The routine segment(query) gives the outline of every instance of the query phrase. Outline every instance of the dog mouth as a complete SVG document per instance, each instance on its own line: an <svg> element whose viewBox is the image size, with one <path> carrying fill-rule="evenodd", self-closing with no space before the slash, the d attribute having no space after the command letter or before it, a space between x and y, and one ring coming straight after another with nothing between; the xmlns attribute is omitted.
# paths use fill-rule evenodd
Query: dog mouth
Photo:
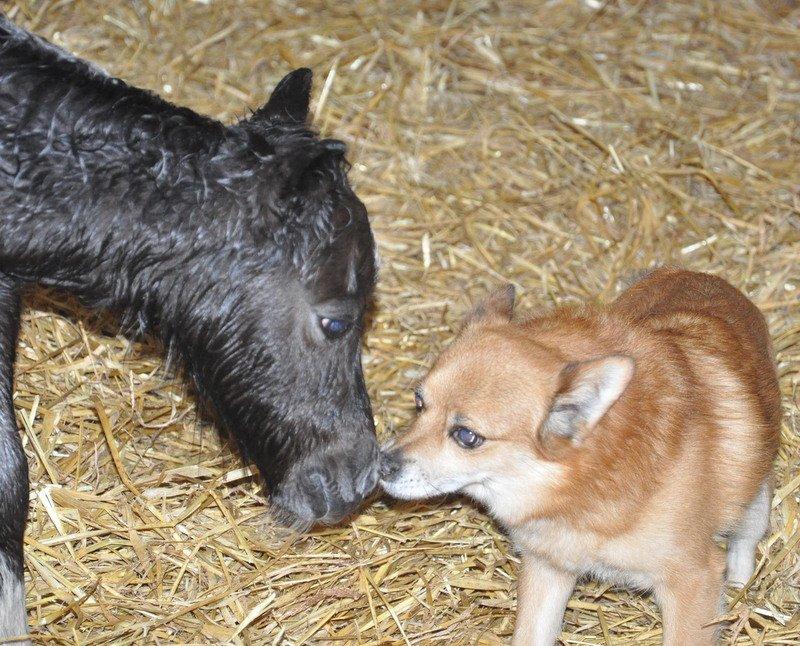
<svg viewBox="0 0 800 646"><path fill-rule="evenodd" d="M437 469L437 464L421 464L416 460L405 456L396 449L382 452L380 463L380 485L386 495L399 500L423 500L467 493L475 487L483 485L487 480L481 475L466 472L449 474Z"/></svg>

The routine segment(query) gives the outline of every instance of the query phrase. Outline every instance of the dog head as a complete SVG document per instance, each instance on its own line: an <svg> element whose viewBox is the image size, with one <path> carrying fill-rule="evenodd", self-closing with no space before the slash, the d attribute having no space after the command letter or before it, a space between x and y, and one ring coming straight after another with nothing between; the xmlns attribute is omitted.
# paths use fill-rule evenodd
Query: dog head
<svg viewBox="0 0 800 646"><path fill-rule="evenodd" d="M471 310L456 342L441 355L415 392L417 417L408 433L383 448L381 482L387 493L400 499L419 499L457 492L464 493L481 502L502 522L513 524L547 502L547 496L567 478L570 462L597 424L626 388L633 372L633 361L627 357L614 355L573 362L562 349L538 342L528 327L511 322L514 295L512 287L495 292Z"/></svg>

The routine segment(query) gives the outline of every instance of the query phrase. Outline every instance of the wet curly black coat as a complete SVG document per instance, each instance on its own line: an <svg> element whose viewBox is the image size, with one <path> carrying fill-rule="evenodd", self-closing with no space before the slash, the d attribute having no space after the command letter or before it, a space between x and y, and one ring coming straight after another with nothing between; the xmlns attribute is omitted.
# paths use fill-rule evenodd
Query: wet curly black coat
<svg viewBox="0 0 800 646"><path fill-rule="evenodd" d="M363 314L375 280L374 243L364 207L348 186L343 143L319 138L306 124L312 72L298 69L280 82L266 105L241 122L229 126L137 89L0 18L0 308L0 386L3 390L0 405L0 480L14 484L0 491L0 547L20 576L21 540L27 503L27 477L10 399L20 288L35 283L77 294L87 305L116 310L136 329L157 332L180 359L201 393L264 477L277 504L302 521L332 521L351 511L375 485L377 449L361 371L360 340ZM328 338L319 325L322 318L341 320L348 328L339 338Z"/></svg>

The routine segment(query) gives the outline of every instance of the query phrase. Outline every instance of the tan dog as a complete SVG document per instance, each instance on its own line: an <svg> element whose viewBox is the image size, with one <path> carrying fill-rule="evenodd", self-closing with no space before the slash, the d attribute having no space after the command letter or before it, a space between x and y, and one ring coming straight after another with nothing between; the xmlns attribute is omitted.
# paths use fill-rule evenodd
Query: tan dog
<svg viewBox="0 0 800 646"><path fill-rule="evenodd" d="M727 537L727 581L743 586L753 574L756 545L768 527L772 463L779 443L780 397L768 329L760 312L742 293L715 276L667 268L654 271L605 308L564 308L522 323L512 323L513 287L495 293L471 311L457 341L441 355L415 394L419 415L409 433L384 450L382 487L392 496L409 500L462 491L482 503L507 530L522 554L514 644L553 645L560 631L564 610L578 578L585 575L653 591L662 610L665 645L682 646L714 643L716 631L712 623L720 611L726 560L714 537Z"/></svg>

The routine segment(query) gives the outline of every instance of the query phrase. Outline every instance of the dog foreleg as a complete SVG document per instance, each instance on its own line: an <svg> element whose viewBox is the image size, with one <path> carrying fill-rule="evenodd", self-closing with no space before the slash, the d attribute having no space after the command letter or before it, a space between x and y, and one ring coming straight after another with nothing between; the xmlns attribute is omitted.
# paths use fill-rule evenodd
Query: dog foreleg
<svg viewBox="0 0 800 646"><path fill-rule="evenodd" d="M547 561L532 554L524 553L518 582L517 605L517 621L512 644L516 646L550 646L555 643L560 632L566 605L577 581L577 577L571 573L555 568Z"/></svg>
<svg viewBox="0 0 800 646"><path fill-rule="evenodd" d="M712 622L723 612L723 575L725 567L724 556L716 545L709 545L706 559L675 565L662 583L655 586L655 597L662 610L664 639L664 646L710 646L717 643L720 625Z"/></svg>

